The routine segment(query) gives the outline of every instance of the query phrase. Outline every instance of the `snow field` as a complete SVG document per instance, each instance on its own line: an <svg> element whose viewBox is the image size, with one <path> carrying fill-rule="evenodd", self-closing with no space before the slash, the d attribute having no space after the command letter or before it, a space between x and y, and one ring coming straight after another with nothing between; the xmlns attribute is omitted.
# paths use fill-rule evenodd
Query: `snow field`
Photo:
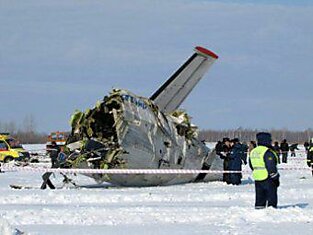
<svg viewBox="0 0 313 235"><path fill-rule="evenodd" d="M19 184L39 187L41 183L41 177L40 173L14 172L0 173L0 234L16 234L13 227L30 234L173 234L264 234L313 234L313 178L310 171L280 171L281 177L281 185L278 190L279 202L279 209L268 208L263 210L254 210L254 184L249 174L243 174L243 184L239 186L228 185L222 182L199 183L159 187L133 188L66 188L58 190L45 190L33 189L15 190L10 188L9 184ZM288 166L305 167L305 155L302 151L296 158L290 158L288 163L279 167ZM94 184L93 180L83 176L71 176L76 182L87 185ZM58 185L62 185L62 178L56 174L52 180ZM244 166L244 170L250 167Z"/></svg>

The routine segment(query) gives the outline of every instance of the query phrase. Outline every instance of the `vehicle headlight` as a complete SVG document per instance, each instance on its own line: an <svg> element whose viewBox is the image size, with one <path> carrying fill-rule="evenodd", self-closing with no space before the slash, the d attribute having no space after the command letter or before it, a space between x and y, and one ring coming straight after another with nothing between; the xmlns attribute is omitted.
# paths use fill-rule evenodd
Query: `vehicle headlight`
<svg viewBox="0 0 313 235"><path fill-rule="evenodd" d="M18 152L19 157L24 157L24 154L22 152Z"/></svg>

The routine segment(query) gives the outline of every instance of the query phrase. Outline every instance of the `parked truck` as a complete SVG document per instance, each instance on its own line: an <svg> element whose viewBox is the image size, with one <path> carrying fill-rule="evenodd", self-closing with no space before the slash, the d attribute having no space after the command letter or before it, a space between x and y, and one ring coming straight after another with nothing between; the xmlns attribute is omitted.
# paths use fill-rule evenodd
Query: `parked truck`
<svg viewBox="0 0 313 235"><path fill-rule="evenodd" d="M60 146L60 147L65 145L67 137L69 136L69 132L63 131L58 131L54 132L51 132L47 139L46 147L47 151L47 153L49 153L49 149L51 149L51 145L53 141L56 142L57 145Z"/></svg>

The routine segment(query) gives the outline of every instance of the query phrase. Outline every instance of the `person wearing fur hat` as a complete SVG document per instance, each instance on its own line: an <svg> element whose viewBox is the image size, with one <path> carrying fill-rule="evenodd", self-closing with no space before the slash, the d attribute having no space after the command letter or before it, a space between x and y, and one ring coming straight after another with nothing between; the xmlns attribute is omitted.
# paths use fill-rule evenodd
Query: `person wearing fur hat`
<svg viewBox="0 0 313 235"><path fill-rule="evenodd" d="M270 206L276 208L278 200L277 189L280 186L279 175L277 168L278 158L274 150L272 150L272 141L271 134L266 132L259 132L256 136L258 146L251 151L249 158L249 164L253 172L253 177L255 181L255 194L256 192L255 207L256 209L260 209Z"/></svg>

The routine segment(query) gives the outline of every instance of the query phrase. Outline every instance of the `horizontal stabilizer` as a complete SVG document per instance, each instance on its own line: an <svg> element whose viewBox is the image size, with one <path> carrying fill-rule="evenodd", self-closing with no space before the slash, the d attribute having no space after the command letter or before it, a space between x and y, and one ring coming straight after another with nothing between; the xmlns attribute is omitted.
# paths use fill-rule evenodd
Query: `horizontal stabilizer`
<svg viewBox="0 0 313 235"><path fill-rule="evenodd" d="M189 94L195 86L201 79L205 73L213 63L218 57L217 55L210 51L202 47L195 47L195 53L170 77L150 98L159 108L161 111L169 113L177 109Z"/></svg>

